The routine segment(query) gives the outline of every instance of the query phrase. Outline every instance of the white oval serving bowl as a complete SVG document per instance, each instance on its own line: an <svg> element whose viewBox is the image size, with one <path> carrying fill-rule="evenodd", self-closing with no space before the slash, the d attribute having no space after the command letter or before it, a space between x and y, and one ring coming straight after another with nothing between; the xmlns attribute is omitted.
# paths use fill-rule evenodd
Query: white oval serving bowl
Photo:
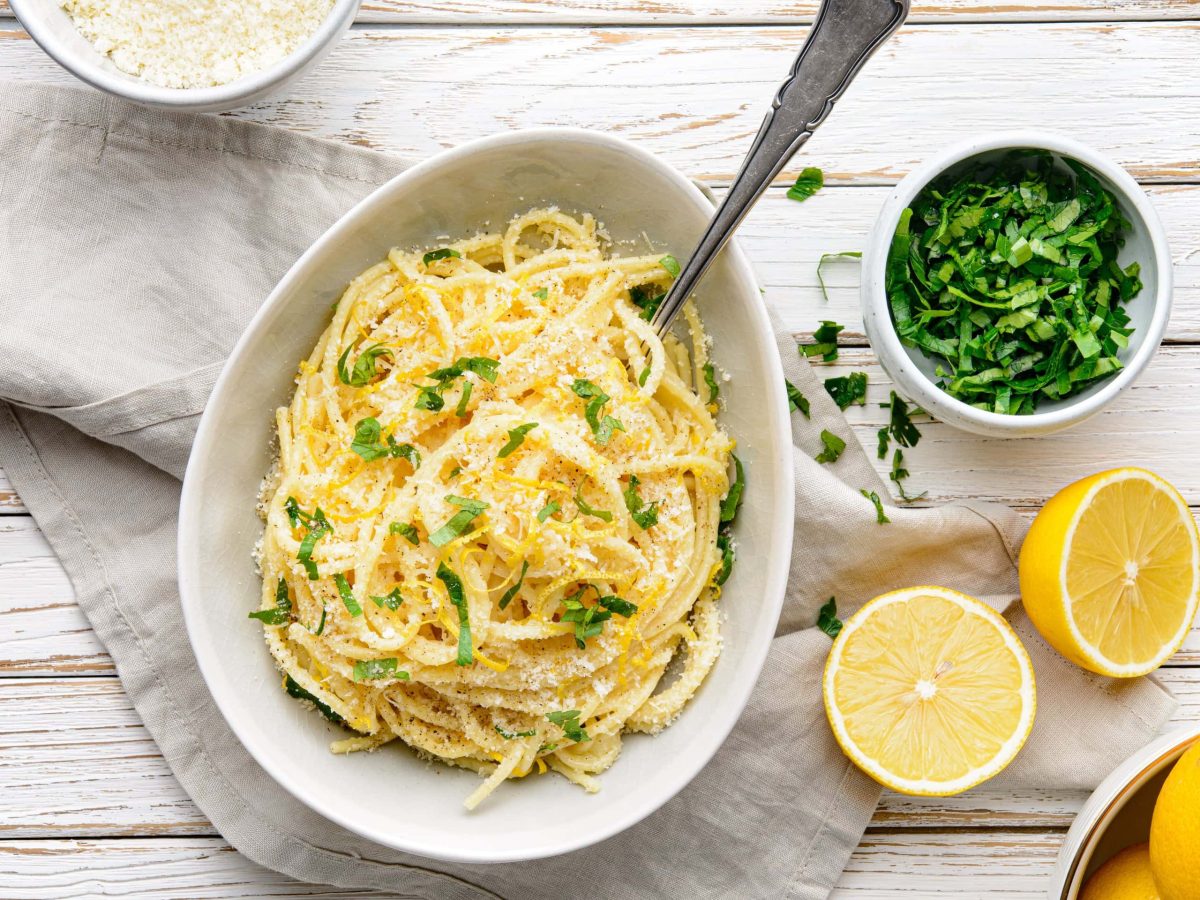
<svg viewBox="0 0 1200 900"><path fill-rule="evenodd" d="M79 79L105 92L153 107L198 112L218 112L239 108L280 90L320 62L354 21L361 0L335 0L333 8L317 30L293 52L273 66L223 85L194 88L170 88L157 85L122 71L83 36L56 0L10 0L9 5L17 18L36 43L53 59Z"/></svg>
<svg viewBox="0 0 1200 900"><path fill-rule="evenodd" d="M1174 764L1193 743L1200 739L1200 726L1168 732L1130 756L1098 786L1076 817L1061 847L1048 895L1049 900L1076 900L1090 876L1112 856L1129 846L1148 840L1154 805L1163 782Z"/></svg>
<svg viewBox="0 0 1200 900"><path fill-rule="evenodd" d="M543 204L595 214L616 241L645 251L644 234L666 253L688 254L714 210L694 183L651 154L615 137L572 129L542 129L486 138L443 153L393 179L353 208L304 254L267 299L236 346L212 393L198 432L183 486L179 538L179 581L187 629L203 676L229 725L265 770L294 796L328 818L374 841L427 857L464 862L502 862L551 856L587 846L637 823L683 788L710 759L739 718L764 663L780 613L789 565L794 505L790 427L780 360L754 276L740 249L733 244L716 260L696 298L713 341L713 361L732 376L721 390L727 405L719 420L736 440L749 480L735 531L739 558L721 596L723 651L710 676L673 725L657 736L632 735L595 796L553 774L505 784L472 813L461 803L480 780L474 773L427 763L397 742L369 755L333 756L327 745L345 732L285 694L257 624L246 615L258 605L260 582L251 556L263 527L254 509L259 485L272 460L273 414L293 392L295 371L329 321L329 309L351 278L384 257L391 247L434 247L448 236L467 236Z"/></svg>
<svg viewBox="0 0 1200 900"><path fill-rule="evenodd" d="M963 430L992 437L1021 437L1049 434L1077 424L1102 409L1135 381L1160 345L1172 306L1172 265L1165 230L1144 191L1126 171L1104 155L1072 139L1053 134L1032 131L999 133L953 146L909 174L890 192L868 238L862 266L861 303L867 337L886 374L894 381L899 392L937 418ZM981 159L996 158L1014 149L1046 150L1058 157L1071 157L1086 166L1113 195L1130 226L1118 260L1123 267L1136 260L1141 264L1142 291L1125 306L1134 328L1128 346L1118 355L1125 368L1074 396L1061 400L1043 401L1034 414L1010 415L980 410L950 396L936 385L934 370L937 362L917 348L904 346L896 333L885 288L886 258L901 215L925 187L947 173Z"/></svg>

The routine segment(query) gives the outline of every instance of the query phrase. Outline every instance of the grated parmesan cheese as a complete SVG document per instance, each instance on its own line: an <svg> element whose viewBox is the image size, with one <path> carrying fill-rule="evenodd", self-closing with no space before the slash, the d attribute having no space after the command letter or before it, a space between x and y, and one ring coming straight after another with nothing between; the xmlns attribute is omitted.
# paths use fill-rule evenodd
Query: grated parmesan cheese
<svg viewBox="0 0 1200 900"><path fill-rule="evenodd" d="M108 56L120 70L163 87L192 88L225 84L270 67L290 54L315 32L331 10L335 0L59 0L81 33L103 54Z"/></svg>

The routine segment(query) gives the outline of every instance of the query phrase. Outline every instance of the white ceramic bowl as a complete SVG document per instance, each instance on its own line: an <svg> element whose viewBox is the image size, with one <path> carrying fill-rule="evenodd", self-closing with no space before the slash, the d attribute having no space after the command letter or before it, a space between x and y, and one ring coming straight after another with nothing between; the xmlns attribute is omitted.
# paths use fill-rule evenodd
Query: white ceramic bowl
<svg viewBox="0 0 1200 900"><path fill-rule="evenodd" d="M469 235L544 203L595 214L615 239L644 247L643 233L665 251L686 256L714 210L696 186L662 161L624 141L589 131L548 129L507 134L470 143L420 164L377 190L336 223L290 270L249 325L218 380L199 428L183 489L179 538L179 580L187 628L203 676L230 726L264 769L295 796L329 819L380 843L429 857L468 862L499 862L550 856L586 846L628 828L672 797L709 761L742 712L770 647L786 584L793 524L792 454L781 364L753 274L739 247L730 245L710 271L697 298L713 340L713 360L733 378L721 391L728 405L720 420L737 442L749 479L735 531L739 559L721 597L724 647L715 669L675 723L658 736L632 735L595 796L554 775L505 784L472 814L461 806L479 776L423 762L398 742L377 753L333 757L327 744L344 732L284 694L257 624L246 617L257 605L261 584L250 555L263 527L254 510L257 488L272 458L273 411L292 394L295 369L327 324L330 306L352 277L384 257L390 247L436 247L446 236Z"/></svg>
<svg viewBox="0 0 1200 900"><path fill-rule="evenodd" d="M221 86L179 89L159 86L121 71L83 36L56 0L10 0L10 7L24 28L49 56L82 81L111 94L154 107L199 112L219 112L244 106L279 90L323 59L353 22L361 0L336 0L332 9L317 31L288 56L269 68Z"/></svg>
<svg viewBox="0 0 1200 900"><path fill-rule="evenodd" d="M1163 338L1172 303L1172 267L1165 231L1146 195L1130 175L1109 158L1069 138L1041 132L1010 132L995 134L953 146L906 176L888 196L871 232L864 255L861 298L866 334L883 368L897 386L899 392L937 418L966 431L997 437L1020 437L1047 434L1073 426L1099 411L1133 383L1148 363ZM1098 382L1079 394L1063 400L1043 401L1034 414L1006 415L977 409L950 396L936 385L934 371L937 361L924 355L921 350L904 346L896 333L885 289L886 258L901 214L930 182L949 172L978 161L997 157L1014 149L1039 149L1077 160L1091 170L1115 198L1123 215L1131 224L1118 259L1122 266L1139 261L1144 288L1126 307L1134 328L1128 347L1118 355L1125 367L1114 376Z"/></svg>
<svg viewBox="0 0 1200 900"><path fill-rule="evenodd" d="M1163 782L1174 764L1193 743L1200 739L1200 727L1194 726L1165 734L1132 755L1102 782L1083 807L1069 830L1060 852L1048 894L1049 900L1076 900L1089 877L1112 856L1129 846L1148 840L1153 808Z"/></svg>

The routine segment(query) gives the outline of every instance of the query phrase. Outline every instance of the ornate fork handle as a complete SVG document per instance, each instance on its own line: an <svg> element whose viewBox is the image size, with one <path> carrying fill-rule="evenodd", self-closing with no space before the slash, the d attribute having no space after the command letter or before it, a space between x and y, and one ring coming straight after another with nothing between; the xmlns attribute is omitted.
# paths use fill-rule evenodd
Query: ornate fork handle
<svg viewBox="0 0 1200 900"><path fill-rule="evenodd" d="M897 30L907 16L911 0L824 0L806 41L776 97L734 181L700 241L653 318L653 324L660 335L666 332L708 267L758 198L825 118L873 52Z"/></svg>

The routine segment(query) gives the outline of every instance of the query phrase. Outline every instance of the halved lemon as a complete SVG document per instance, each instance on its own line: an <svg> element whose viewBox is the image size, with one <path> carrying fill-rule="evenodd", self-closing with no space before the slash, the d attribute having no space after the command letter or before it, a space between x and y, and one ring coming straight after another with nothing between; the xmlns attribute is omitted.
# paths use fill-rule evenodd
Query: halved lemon
<svg viewBox="0 0 1200 900"><path fill-rule="evenodd" d="M1122 468L1099 473L1065 488L1048 501L1032 524L1020 554L1020 585L1026 612L1048 643L1073 662L1099 674L1121 677L1141 676L1157 668L1180 647L1195 617L1200 579L1200 539L1188 506L1175 489L1159 476L1140 468Z"/></svg>
<svg viewBox="0 0 1200 900"><path fill-rule="evenodd" d="M824 698L827 715L837 741L850 759L879 783L903 793L938 797L959 793L996 775L1016 756L1031 731L1036 707L1034 673L1028 656L1014 631L1000 615L977 599L943 587L922 586L895 591L873 599L846 622L834 643L824 672Z"/></svg>

